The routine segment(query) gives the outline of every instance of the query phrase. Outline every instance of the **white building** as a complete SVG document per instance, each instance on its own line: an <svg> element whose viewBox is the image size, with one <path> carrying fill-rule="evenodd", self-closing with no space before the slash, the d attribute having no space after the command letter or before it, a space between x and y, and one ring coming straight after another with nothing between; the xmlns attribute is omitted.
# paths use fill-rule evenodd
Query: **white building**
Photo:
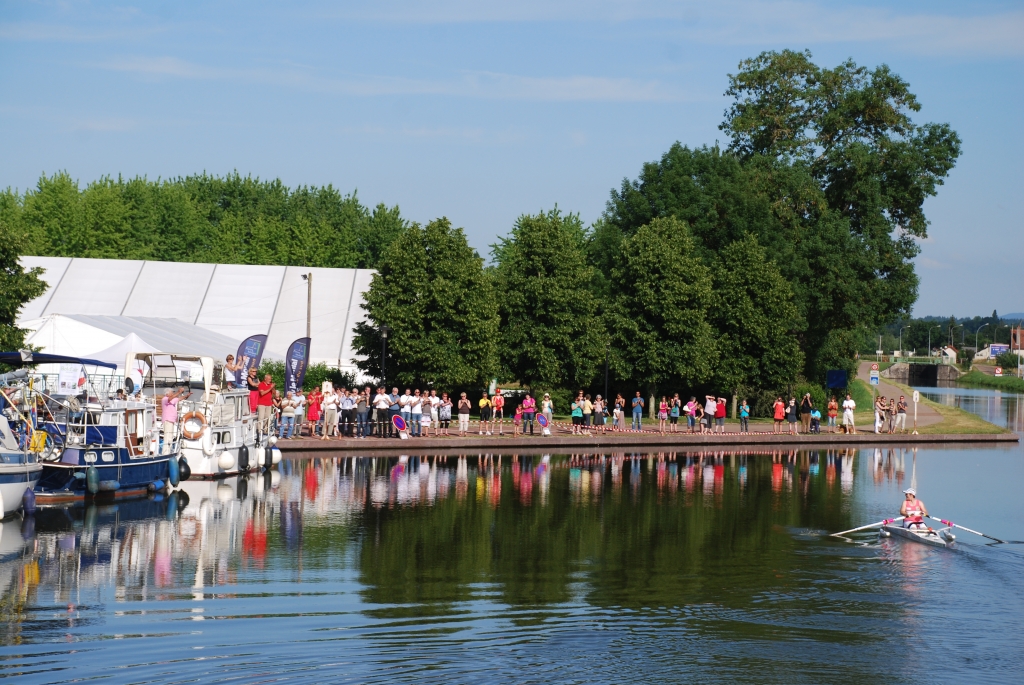
<svg viewBox="0 0 1024 685"><path fill-rule="evenodd" d="M81 356L104 349L131 332L162 352L196 352L222 359L244 339L253 334L268 334L267 354L283 359L291 342L306 335L307 283L301 276L312 273L311 331L311 363L322 362L354 373L353 327L366 317L360 306L373 276L372 270L188 263L26 256L19 261L25 268L42 267L47 288L44 294L23 306L18 324L33 331L81 328L83 340L88 334L97 345L95 350L82 350L81 341L54 341L53 353L74 349ZM64 321L56 322L51 315L62 315ZM33 344L44 343L45 333Z"/></svg>

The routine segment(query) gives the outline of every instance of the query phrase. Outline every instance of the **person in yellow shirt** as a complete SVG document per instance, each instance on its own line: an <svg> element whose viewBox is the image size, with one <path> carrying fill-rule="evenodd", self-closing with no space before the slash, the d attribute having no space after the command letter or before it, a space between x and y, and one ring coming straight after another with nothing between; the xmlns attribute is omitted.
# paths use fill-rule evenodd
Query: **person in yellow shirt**
<svg viewBox="0 0 1024 685"><path fill-rule="evenodd" d="M484 391L482 397L479 401L480 417L480 427L479 434L483 435L486 430L486 435L491 435L491 426L492 404L486 391Z"/></svg>

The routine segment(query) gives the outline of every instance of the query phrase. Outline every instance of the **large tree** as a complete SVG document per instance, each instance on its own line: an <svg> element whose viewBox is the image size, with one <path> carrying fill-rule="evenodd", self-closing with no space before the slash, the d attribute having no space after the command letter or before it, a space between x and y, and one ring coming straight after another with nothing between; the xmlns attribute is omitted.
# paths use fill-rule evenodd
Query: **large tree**
<svg viewBox="0 0 1024 685"><path fill-rule="evenodd" d="M21 349L24 344L25 331L15 324L22 305L45 292L46 285L39 277L43 271L38 268L27 271L21 266L18 260L20 252L26 244L25 236L5 218L17 217L19 210L11 193L0 193L0 350L11 351Z"/></svg>
<svg viewBox="0 0 1024 685"><path fill-rule="evenodd" d="M492 247L496 265L493 274L499 298L499 312L501 316L501 341L500 356L503 373L529 387L541 385L547 388L579 388L592 381L604 356L606 338L598 309L598 300L591 287L594 269L588 264L584 250L585 232L578 215L562 215L557 208L548 213L520 216L509 235Z"/></svg>
<svg viewBox="0 0 1024 685"><path fill-rule="evenodd" d="M360 370L380 379L381 325L390 327L387 343L387 379L405 385L431 384L441 389L483 384L493 378L497 368L497 350L499 319L492 285L483 268L483 259L469 246L462 228L453 228L447 218L440 218L423 227L413 224L393 241L384 253L363 305L369 319L357 325L353 346L364 359L357 362Z"/></svg>
<svg viewBox="0 0 1024 685"><path fill-rule="evenodd" d="M777 388L794 380L803 367L803 354L799 347L796 334L801 323L790 286L764 248L752 234L725 246L713 264L714 304L710 311L710 318L715 330L719 354L715 369L715 386L732 391L744 387Z"/></svg>
<svg viewBox="0 0 1024 685"><path fill-rule="evenodd" d="M615 294L607 313L608 326L615 346L615 370L619 377L645 383L650 391L665 383L678 383L690 386L703 384L712 379L717 350L712 327L708 321L708 313L713 304L711 270L702 263L686 223L673 217L655 219L622 241L620 264L611 271Z"/></svg>

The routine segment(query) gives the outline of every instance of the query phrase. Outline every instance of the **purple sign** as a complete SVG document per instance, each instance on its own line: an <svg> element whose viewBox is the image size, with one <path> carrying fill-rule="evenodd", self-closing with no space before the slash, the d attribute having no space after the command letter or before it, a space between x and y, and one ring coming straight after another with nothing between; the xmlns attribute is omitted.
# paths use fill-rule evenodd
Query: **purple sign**
<svg viewBox="0 0 1024 685"><path fill-rule="evenodd" d="M306 337L295 341L290 345L286 357L285 380L285 391L297 392L302 389L304 377L308 364L310 344L310 338Z"/></svg>
<svg viewBox="0 0 1024 685"><path fill-rule="evenodd" d="M240 384L244 384L250 368L258 368L260 364L267 340L267 335L260 334L251 336L242 342L238 349L236 356L236 363L242 365L236 375L236 382Z"/></svg>

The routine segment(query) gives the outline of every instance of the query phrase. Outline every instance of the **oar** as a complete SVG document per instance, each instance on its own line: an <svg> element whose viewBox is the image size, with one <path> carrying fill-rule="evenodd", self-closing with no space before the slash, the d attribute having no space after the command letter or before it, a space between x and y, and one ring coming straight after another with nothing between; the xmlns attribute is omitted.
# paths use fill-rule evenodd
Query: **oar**
<svg viewBox="0 0 1024 685"><path fill-rule="evenodd" d="M859 527L849 530L831 534L833 536L841 536L850 533L866 529L878 527L902 520L906 517L902 517L892 518L894 519L885 519L879 522Z"/></svg>
<svg viewBox="0 0 1024 685"><path fill-rule="evenodd" d="M1007 543L1005 541L959 525L947 520L937 517L929 515L928 518L938 521L950 527L958 528L966 531L995 541L999 543Z"/></svg>

